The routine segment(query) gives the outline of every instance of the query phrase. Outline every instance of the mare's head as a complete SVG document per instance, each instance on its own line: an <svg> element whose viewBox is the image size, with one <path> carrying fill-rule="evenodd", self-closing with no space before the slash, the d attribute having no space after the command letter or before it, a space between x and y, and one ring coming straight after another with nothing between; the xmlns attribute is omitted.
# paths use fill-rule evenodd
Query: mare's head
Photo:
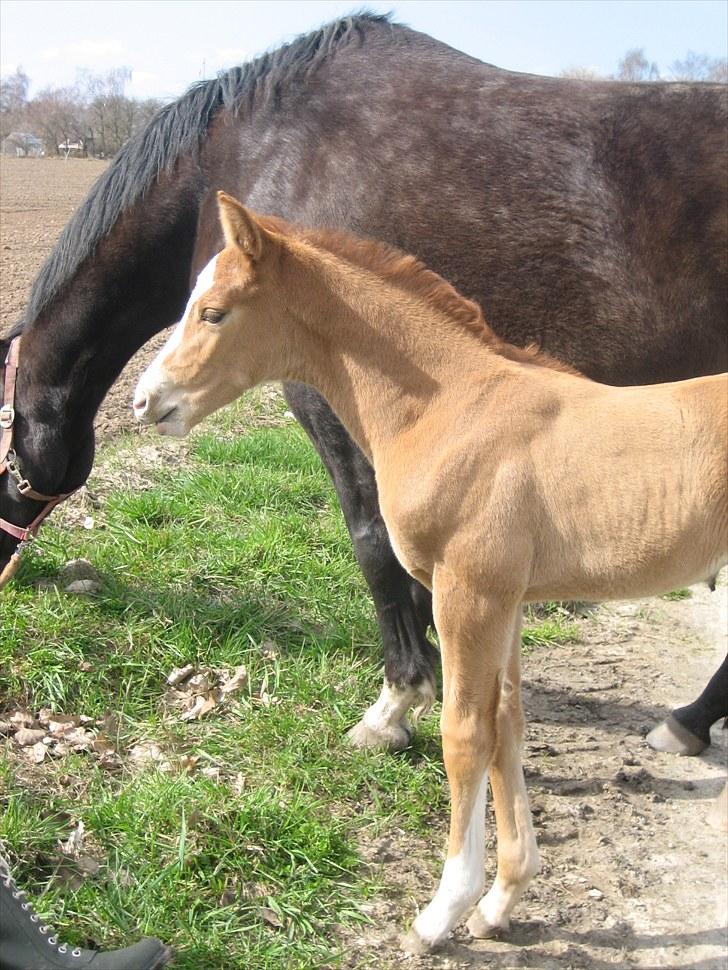
<svg viewBox="0 0 728 970"><path fill-rule="evenodd" d="M155 424L159 433L182 437L202 419L263 380L276 378L277 343L276 277L282 251L282 237L271 228L274 221L257 217L231 196L218 192L218 207L226 245L200 273L183 315L167 342L140 378L134 397L134 414L142 423Z"/></svg>

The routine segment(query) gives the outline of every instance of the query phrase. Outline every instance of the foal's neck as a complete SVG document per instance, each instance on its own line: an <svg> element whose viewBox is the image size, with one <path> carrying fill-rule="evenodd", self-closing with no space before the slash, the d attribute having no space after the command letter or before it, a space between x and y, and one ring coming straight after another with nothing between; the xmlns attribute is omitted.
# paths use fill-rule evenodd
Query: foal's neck
<svg viewBox="0 0 728 970"><path fill-rule="evenodd" d="M387 442L409 430L441 394L449 392L478 375L481 379L508 364L488 346L487 330L476 306L461 299L462 306L471 308L474 318L468 326L418 293L327 252L297 250L285 292L292 294L288 308L296 323L288 335L296 343L290 377L311 384L321 392L371 461Z"/></svg>

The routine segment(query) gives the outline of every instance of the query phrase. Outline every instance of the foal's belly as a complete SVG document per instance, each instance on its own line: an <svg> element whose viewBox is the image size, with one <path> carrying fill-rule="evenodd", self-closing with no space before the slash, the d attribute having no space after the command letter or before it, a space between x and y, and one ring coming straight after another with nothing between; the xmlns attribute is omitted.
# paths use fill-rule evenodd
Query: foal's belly
<svg viewBox="0 0 728 970"><path fill-rule="evenodd" d="M527 590L524 600L528 602L581 599L594 601L636 598L653 596L712 579L728 562L728 556L721 550L705 556L685 549L682 554L672 555L668 554L643 564L625 562L612 564L602 569L586 569L578 575L567 566L560 575L535 577L535 581Z"/></svg>

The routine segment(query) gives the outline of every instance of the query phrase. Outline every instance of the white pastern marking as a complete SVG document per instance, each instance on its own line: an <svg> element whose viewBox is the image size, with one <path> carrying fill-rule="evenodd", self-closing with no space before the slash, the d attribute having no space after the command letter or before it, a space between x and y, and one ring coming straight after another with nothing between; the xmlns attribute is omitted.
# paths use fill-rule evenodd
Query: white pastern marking
<svg viewBox="0 0 728 970"><path fill-rule="evenodd" d="M414 688L399 688L385 680L382 690L378 699L366 712L363 717L364 723L372 730L378 733L385 734L393 727L400 727L413 703L419 696L419 692Z"/></svg>
<svg viewBox="0 0 728 970"><path fill-rule="evenodd" d="M465 912L478 898L482 892L484 884L485 814L487 795L488 775L486 770L483 774L473 806L464 842L458 855L446 860L438 890L430 903L414 922L414 930L425 943L432 947L443 940Z"/></svg>

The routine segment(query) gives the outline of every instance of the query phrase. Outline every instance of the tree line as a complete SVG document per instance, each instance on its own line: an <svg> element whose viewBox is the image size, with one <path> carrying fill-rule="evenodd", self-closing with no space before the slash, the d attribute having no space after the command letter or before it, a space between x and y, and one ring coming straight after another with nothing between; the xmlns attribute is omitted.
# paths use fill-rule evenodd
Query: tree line
<svg viewBox="0 0 728 970"><path fill-rule="evenodd" d="M689 51L683 60L675 60L663 76L657 63L647 59L644 48L636 48L627 51L620 61L616 73L605 78L589 68L573 67L561 72L561 76L591 80L615 80L629 82L650 82L655 81L728 83L728 60L721 58L712 58L707 55Z"/></svg>
<svg viewBox="0 0 728 970"><path fill-rule="evenodd" d="M126 87L131 79L131 70L117 67L102 76L80 71L78 82L70 87L48 87L29 98L30 80L21 67L13 74L0 78L0 141L9 140L24 152L28 151L31 136L43 142L45 154L56 155L68 154L72 145L82 146L75 151L87 156L112 157L132 135L144 125L163 103L158 99L136 99L126 95Z"/></svg>
<svg viewBox="0 0 728 970"><path fill-rule="evenodd" d="M100 157L112 157L132 135L144 125L163 103L158 99L135 99L126 95L126 87L131 79L131 70L122 67L113 69L102 76L80 71L77 84L71 87L47 87L29 99L30 80L20 67L13 74L0 78L0 141L10 138L24 152L29 151L28 135L38 139L44 144L45 153L59 155L70 152L70 145L79 145L81 154ZM632 82L665 80L678 81L708 81L728 83L728 61L689 52L683 60L675 61L663 77L657 64L646 57L644 49L633 49L626 52L611 79ZM588 68L575 67L562 72L562 76L598 80L600 76Z"/></svg>

